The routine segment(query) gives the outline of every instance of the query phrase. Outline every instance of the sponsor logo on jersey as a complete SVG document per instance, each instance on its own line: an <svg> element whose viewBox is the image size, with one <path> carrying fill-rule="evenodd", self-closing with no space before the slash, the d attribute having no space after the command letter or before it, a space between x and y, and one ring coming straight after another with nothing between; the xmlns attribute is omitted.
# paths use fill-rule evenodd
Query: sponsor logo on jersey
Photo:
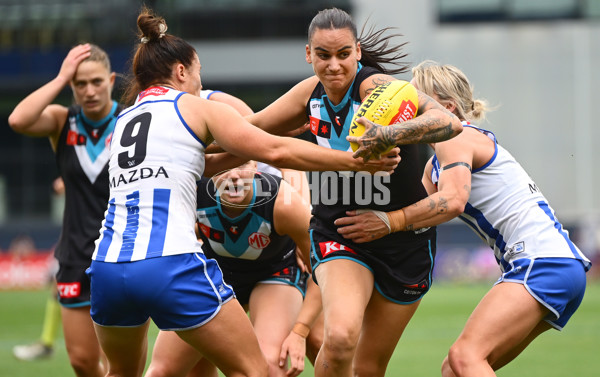
<svg viewBox="0 0 600 377"><path fill-rule="evenodd" d="M151 95L156 96L160 96L165 94L169 91L168 90L167 88L159 87L151 87L139 93L139 97L138 100L140 100L145 97Z"/></svg>
<svg viewBox="0 0 600 377"><path fill-rule="evenodd" d="M356 254L356 252L350 248L337 242L333 241L326 241L328 242L323 242L319 243L319 245L322 257L325 257L330 254L333 253L340 251L345 251L354 254Z"/></svg>
<svg viewBox="0 0 600 377"><path fill-rule="evenodd" d="M267 247L270 243L271 242L270 237L262 233L258 232L253 232L248 238L248 242L250 246L255 248L258 249L263 249Z"/></svg>
<svg viewBox="0 0 600 377"><path fill-rule="evenodd" d="M531 193L539 193L540 191L536 184L533 182L532 182L528 184L529 189Z"/></svg>
<svg viewBox="0 0 600 377"><path fill-rule="evenodd" d="M331 123L317 118L309 115L309 122L311 133L317 136L329 139L331 138L331 127L332 127Z"/></svg>
<svg viewBox="0 0 600 377"><path fill-rule="evenodd" d="M516 255L524 252L525 248L524 241L520 241L512 245L507 251L504 256L504 260L509 260Z"/></svg>
<svg viewBox="0 0 600 377"><path fill-rule="evenodd" d="M66 144L71 146L80 145L85 145L87 141L86 135L80 134L72 130L69 130L67 134Z"/></svg>
<svg viewBox="0 0 600 377"><path fill-rule="evenodd" d="M139 191L136 191L126 196L127 200L126 205L127 213L125 230L123 232L123 241L121 251L127 250L130 251L134 249L136 239L139 227Z"/></svg>
<svg viewBox="0 0 600 377"><path fill-rule="evenodd" d="M74 298L79 296L81 292L81 287L80 282L75 282L71 283L58 283L57 286L58 292L61 298Z"/></svg>
<svg viewBox="0 0 600 377"><path fill-rule="evenodd" d="M201 223L198 223L200 230L205 237L210 240L220 243L224 243L224 232L219 230L217 230L206 225Z"/></svg>
<svg viewBox="0 0 600 377"><path fill-rule="evenodd" d="M158 169L154 169L149 167L144 167L140 169L135 169L129 170L123 173L120 173L118 177L114 176L110 177L110 187L112 188L117 187L122 184L126 184L134 182L142 179L155 178L159 178L161 175L165 178L169 178L168 174L166 170L162 165Z"/></svg>

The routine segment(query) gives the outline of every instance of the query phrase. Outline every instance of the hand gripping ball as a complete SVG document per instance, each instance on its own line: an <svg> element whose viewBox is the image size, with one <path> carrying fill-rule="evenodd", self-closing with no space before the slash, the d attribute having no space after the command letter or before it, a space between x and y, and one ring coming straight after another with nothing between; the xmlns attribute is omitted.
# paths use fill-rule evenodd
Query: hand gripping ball
<svg viewBox="0 0 600 377"><path fill-rule="evenodd" d="M364 132L365 127L356 121L362 116L378 124L384 126L400 123L414 118L418 108L418 96L416 88L407 81L396 80L376 87L372 92L362 103L353 118L349 133L352 136L360 137ZM353 151L357 150L359 146L355 143L350 143ZM387 151L393 149L392 145Z"/></svg>

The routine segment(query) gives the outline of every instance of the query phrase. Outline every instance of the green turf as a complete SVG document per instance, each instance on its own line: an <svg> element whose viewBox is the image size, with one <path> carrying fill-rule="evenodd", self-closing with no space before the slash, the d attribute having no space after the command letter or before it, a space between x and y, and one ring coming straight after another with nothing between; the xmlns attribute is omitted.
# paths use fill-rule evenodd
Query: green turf
<svg viewBox="0 0 600 377"><path fill-rule="evenodd" d="M460 331L468 315L490 286L479 284L472 285L462 284L439 283L428 293L399 343L388 368L388 376L401 376L420 377L439 376L439 366L447 350ZM563 331L550 331L540 337L516 360L498 372L499 376L556 377L575 376L579 377L598 376L600 369L600 358L598 354L600 347L600 281L590 282L581 307ZM69 365L62 337L58 340L55 354L51 359L33 362L17 361L12 355L12 347L17 344L27 343L39 337L47 291L0 291L0 377L74 376ZM303 376L312 376L312 368L308 367ZM157 330L153 326L150 337L155 336Z"/></svg>

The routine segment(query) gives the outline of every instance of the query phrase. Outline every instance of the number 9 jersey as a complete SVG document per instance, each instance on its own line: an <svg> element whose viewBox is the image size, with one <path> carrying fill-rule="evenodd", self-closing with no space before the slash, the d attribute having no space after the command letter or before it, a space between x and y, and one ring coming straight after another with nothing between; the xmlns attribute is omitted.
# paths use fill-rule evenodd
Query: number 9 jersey
<svg viewBox="0 0 600 377"><path fill-rule="evenodd" d="M117 120L110 147L109 174L110 193L108 206L92 259L107 262L126 262L171 255L201 252L201 246L197 239L194 229L196 211L196 183L202 176L205 162L204 153L205 145L189 127L180 115L177 102L184 93L173 89L158 86L149 88L139 94L134 105L122 112Z"/></svg>

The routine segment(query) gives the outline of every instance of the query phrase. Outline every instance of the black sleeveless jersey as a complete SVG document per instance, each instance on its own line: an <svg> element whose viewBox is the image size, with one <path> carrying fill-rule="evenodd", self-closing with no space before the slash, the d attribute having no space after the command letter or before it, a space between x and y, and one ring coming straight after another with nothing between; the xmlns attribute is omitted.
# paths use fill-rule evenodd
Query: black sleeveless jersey
<svg viewBox="0 0 600 377"><path fill-rule="evenodd" d="M427 194L421 182L422 172L417 145L401 145L401 161L392 175L386 177L354 172L323 172L310 174L311 199L313 204L313 216L310 227L326 228L333 233L337 227L332 223L338 218L346 216L346 211L364 208L386 211L399 209L425 198ZM342 151L351 151L350 144L346 141L354 114L361 104L360 86L363 81L374 74L382 73L371 67L362 67L360 63L353 83L340 103L335 106L330 102L321 83L317 84L306 106L307 115L309 119L311 138L313 142L321 146ZM420 237L413 232L397 232L364 245L372 247L393 245L397 241L410 240Z"/></svg>
<svg viewBox="0 0 600 377"><path fill-rule="evenodd" d="M273 213L275 201L280 186L281 178L266 174L256 174L253 181L254 194L249 206L237 217L231 218L223 212L217 189L213 181L207 178L202 178L198 185L197 222L203 244L202 248L206 256L217 260L222 269L231 272L247 272L251 271L268 273L279 271L290 258L295 258L295 243L288 235L279 235L274 228Z"/></svg>
<svg viewBox="0 0 600 377"><path fill-rule="evenodd" d="M65 204L61 234L55 252L55 256L62 265L85 265L90 263L107 206L109 195L108 162L109 156L109 145L118 114L124 108L113 100L113 106L109 115L99 121L93 121L84 116L80 106L76 105L69 107L67 120L60 134L56 150L56 159L59 171L65 185Z"/></svg>

